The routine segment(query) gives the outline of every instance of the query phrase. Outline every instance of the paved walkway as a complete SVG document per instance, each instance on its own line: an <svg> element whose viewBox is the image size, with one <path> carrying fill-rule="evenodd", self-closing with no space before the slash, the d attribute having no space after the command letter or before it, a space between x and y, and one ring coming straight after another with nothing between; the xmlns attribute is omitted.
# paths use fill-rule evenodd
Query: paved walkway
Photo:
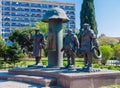
<svg viewBox="0 0 120 88"><path fill-rule="evenodd" d="M31 83L23 82L17 81L5 80L1 80L0 78L0 88L63 88L58 86L47 87L43 87L39 85ZM0 70L0 76L7 76L8 75L8 71L6 71Z"/></svg>
<svg viewBox="0 0 120 88"><path fill-rule="evenodd" d="M0 80L0 88L45 88L43 87L42 87L39 85L34 84L30 83L20 82L14 81L4 80Z"/></svg>
<svg viewBox="0 0 120 88"><path fill-rule="evenodd" d="M39 85L30 83L20 82L16 81L4 80L0 80L0 88L44 88L46 87L42 87ZM1 71L0 69L0 75L7 75L8 74L7 71Z"/></svg>

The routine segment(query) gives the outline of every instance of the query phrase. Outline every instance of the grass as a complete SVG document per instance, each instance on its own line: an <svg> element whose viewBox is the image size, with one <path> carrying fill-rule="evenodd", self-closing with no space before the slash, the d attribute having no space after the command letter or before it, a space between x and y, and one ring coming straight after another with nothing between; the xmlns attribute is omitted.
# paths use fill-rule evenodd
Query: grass
<svg viewBox="0 0 120 88"><path fill-rule="evenodd" d="M10 64L3 62L2 64L0 60L0 69L6 69L7 70L14 67L27 67L29 65L35 64L35 59L33 58L24 58L23 60L19 62L14 65L15 64L11 64L9 63ZM106 66L97 64L93 64L93 68L105 69L114 70L120 71L120 67L110 66ZM84 62L83 58L76 58L76 67L83 67L84 66ZM47 57L45 58L46 57L42 58L42 62L44 66L45 64L47 66L48 65L48 61ZM63 65L66 66L67 64L67 58L64 58L63 61Z"/></svg>
<svg viewBox="0 0 120 88"><path fill-rule="evenodd" d="M6 69L6 70L10 68L17 67L27 67L29 65L35 64L35 59L33 58L25 58L21 61L16 63L15 65L11 63L12 64L8 63L10 64L3 62L4 63L0 63L0 69ZM84 60L82 59L76 58L76 67L83 67L83 64ZM47 66L48 64L48 59L46 58L42 58L42 64ZM64 58L63 61L63 65L66 66L67 64L67 58ZM1 61L0 60L0 62L1 62Z"/></svg>
<svg viewBox="0 0 120 88"><path fill-rule="evenodd" d="M110 85L108 86L104 86L99 88L120 88L120 85Z"/></svg>

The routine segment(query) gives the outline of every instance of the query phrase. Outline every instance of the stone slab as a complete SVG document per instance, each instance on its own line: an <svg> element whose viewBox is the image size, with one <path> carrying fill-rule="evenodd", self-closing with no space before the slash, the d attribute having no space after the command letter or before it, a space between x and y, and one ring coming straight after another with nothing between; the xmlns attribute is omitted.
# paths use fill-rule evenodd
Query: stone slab
<svg viewBox="0 0 120 88"><path fill-rule="evenodd" d="M75 70L60 69L58 68L43 68L37 69L33 68L35 69L29 68L20 68L18 69L19 68L15 69L9 70L9 73L12 74L24 74L29 75L40 76L53 77L57 79L57 85L59 85L63 87L64 88L98 88L102 86L110 85L115 84L120 84L120 71L114 71L102 70L98 72L82 72Z"/></svg>
<svg viewBox="0 0 120 88"><path fill-rule="evenodd" d="M25 75L21 75L9 74L6 72L0 72L0 79L5 80L11 80L15 81L28 82L32 83L39 84L46 87L51 86L56 86L57 82L56 78L46 77L42 76L44 77L39 76L35 76Z"/></svg>

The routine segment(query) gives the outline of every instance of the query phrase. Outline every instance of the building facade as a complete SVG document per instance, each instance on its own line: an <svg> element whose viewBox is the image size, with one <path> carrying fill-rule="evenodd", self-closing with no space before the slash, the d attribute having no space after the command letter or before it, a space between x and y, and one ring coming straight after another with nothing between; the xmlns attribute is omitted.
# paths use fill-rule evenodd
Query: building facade
<svg viewBox="0 0 120 88"><path fill-rule="evenodd" d="M70 22L66 23L66 29L70 28L74 30L75 28L75 4L67 3L53 2L42 0L3 0L1 1L0 2L0 28L1 34L4 39L7 39L9 36L10 32L16 29L17 28L24 29L26 27L35 27L35 22L40 22L47 10L51 8L58 7L62 8L66 13L70 20Z"/></svg>

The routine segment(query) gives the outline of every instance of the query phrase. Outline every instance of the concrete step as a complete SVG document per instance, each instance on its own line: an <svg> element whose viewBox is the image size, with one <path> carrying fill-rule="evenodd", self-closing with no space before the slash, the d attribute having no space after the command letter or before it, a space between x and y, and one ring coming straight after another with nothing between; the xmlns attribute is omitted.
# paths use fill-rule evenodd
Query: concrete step
<svg viewBox="0 0 120 88"><path fill-rule="evenodd" d="M44 77L36 76L22 75L15 75L4 72L5 73L1 73L0 75L0 79L7 80L11 80L24 82L28 82L42 85L42 86L47 87L49 88L49 86L56 86L57 84L57 80L55 78L49 77ZM54 87L52 88L57 88L58 87ZM51 88L53 87L50 87Z"/></svg>

